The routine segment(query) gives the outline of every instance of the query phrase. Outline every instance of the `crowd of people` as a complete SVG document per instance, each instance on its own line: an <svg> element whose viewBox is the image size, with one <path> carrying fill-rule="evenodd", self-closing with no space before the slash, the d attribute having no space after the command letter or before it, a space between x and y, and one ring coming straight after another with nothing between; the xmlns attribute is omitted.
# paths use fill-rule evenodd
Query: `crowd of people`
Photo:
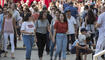
<svg viewBox="0 0 105 60"><path fill-rule="evenodd" d="M76 54L76 59L74 60L87 60L87 54L94 53L93 49L94 50L95 48L95 54L103 50L105 46L104 41L105 41L104 37L105 39L105 19L105 3L100 4L102 5L97 5L97 3L91 3L73 2L62 2L56 1L58 2L51 2L48 8L44 5L40 3L36 2L32 3L30 7L26 4L22 4L9 2L2 7L1 5L0 8L0 56L3 52L4 53L4 57L7 57L8 50L8 46L10 43L11 47L11 58L14 59L15 59L15 51L17 40L23 40L24 44L24 45L26 48L26 60L31 60L31 52L34 44L35 42L38 48L38 54L39 60L43 60L43 55L45 47L46 45L46 50L47 54L50 54L50 60L57 60L58 55L59 56L59 60L66 60L66 55L67 55L71 54L69 53ZM84 57L84 58L82 57L83 55ZM55 51L55 55L54 53Z"/></svg>

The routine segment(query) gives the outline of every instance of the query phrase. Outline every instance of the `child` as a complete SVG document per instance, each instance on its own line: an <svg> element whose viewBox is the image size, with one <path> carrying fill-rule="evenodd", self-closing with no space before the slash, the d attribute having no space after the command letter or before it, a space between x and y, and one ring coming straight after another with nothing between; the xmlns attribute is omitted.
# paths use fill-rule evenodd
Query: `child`
<svg viewBox="0 0 105 60"><path fill-rule="evenodd" d="M84 28L81 29L81 34L79 34L78 39L79 42L76 44L76 60L82 60L86 60L87 56L87 54L88 54L90 49L88 48L86 40L86 34L87 30ZM82 55L84 54L84 56L85 54L84 59L82 59Z"/></svg>

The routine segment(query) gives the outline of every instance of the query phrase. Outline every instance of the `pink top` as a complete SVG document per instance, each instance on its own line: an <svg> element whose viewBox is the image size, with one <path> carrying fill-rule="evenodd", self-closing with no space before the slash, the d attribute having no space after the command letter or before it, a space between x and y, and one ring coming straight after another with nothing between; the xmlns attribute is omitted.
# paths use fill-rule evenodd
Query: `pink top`
<svg viewBox="0 0 105 60"><path fill-rule="evenodd" d="M5 19L4 26L4 32L9 33L14 33L13 23L12 19L13 20L12 18L8 19Z"/></svg>

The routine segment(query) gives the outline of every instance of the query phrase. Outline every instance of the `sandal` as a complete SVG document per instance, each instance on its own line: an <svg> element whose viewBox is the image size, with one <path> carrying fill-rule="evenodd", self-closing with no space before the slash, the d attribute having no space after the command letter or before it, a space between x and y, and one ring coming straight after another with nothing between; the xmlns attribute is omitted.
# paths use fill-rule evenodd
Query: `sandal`
<svg viewBox="0 0 105 60"><path fill-rule="evenodd" d="M15 59L14 54L15 53L11 53L11 58L14 59Z"/></svg>

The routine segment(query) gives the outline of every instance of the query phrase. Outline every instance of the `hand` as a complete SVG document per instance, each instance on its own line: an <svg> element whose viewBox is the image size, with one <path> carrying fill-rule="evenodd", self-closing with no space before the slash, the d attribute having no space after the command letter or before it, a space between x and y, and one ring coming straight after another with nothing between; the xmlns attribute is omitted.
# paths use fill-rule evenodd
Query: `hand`
<svg viewBox="0 0 105 60"><path fill-rule="evenodd" d="M35 34L32 32L28 32L28 34Z"/></svg>
<svg viewBox="0 0 105 60"><path fill-rule="evenodd" d="M55 43L55 38L52 38L52 42Z"/></svg>
<svg viewBox="0 0 105 60"><path fill-rule="evenodd" d="M37 39L38 38L35 38L35 42L38 42Z"/></svg>
<svg viewBox="0 0 105 60"><path fill-rule="evenodd" d="M85 45L84 49L88 49L87 45L86 47Z"/></svg>

